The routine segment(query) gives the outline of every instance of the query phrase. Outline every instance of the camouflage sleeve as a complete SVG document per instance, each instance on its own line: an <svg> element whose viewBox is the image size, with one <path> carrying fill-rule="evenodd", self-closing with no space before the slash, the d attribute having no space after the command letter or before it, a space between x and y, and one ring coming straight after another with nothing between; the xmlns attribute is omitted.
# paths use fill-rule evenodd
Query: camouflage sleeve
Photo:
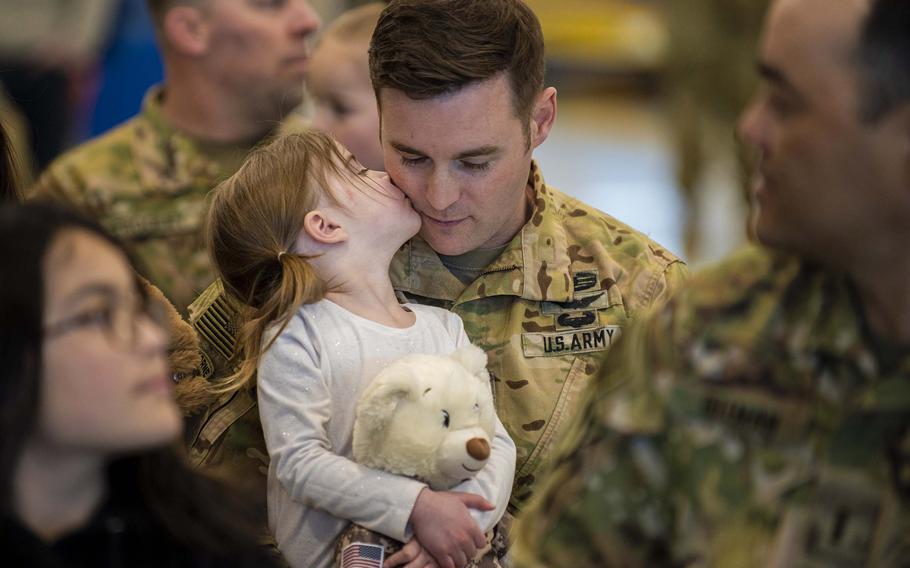
<svg viewBox="0 0 910 568"><path fill-rule="evenodd" d="M688 266L683 261L673 261L664 270L660 277L660 281L657 289L651 300L650 308L658 308L670 297L685 284L689 276Z"/></svg>
<svg viewBox="0 0 910 568"><path fill-rule="evenodd" d="M517 566L528 568L564 566L671 566L671 547L675 512L669 489L676 467L665 459L670 430L660 394L650 380L656 368L654 362L673 353L672 343L666 335L672 326L666 308L630 329L614 347L602 372L591 384L582 407L556 453L541 488L518 521L514 535ZM665 336L660 344L650 341L656 336Z"/></svg>
<svg viewBox="0 0 910 568"><path fill-rule="evenodd" d="M689 270L687 265L681 261L677 261L668 266L664 273L664 278L666 286L664 295L655 300L665 300L668 296L672 295L685 284L689 277Z"/></svg>

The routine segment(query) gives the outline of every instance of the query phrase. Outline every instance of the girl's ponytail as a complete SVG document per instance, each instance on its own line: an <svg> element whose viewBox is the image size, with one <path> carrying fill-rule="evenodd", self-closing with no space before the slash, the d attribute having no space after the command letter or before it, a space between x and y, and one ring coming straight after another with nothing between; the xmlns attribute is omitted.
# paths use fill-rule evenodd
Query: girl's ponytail
<svg viewBox="0 0 910 568"><path fill-rule="evenodd" d="M264 299L258 308L247 305L244 322L239 330L234 361L240 362L235 373L221 381L213 388L217 393L232 392L247 385L254 380L261 356L272 344L284 329L297 309L304 304L317 302L324 297L325 287L306 258L295 254L283 252L275 257L279 273L271 292ZM268 343L264 344L267 331L269 335Z"/></svg>
<svg viewBox="0 0 910 568"><path fill-rule="evenodd" d="M325 296L325 286L306 257L291 250L303 226L305 215L316 207L321 197L335 203L326 183L326 172L337 171L339 160L344 160L333 139L314 131L280 137L253 152L237 172L215 189L207 226L207 240L212 259L222 279L225 290L244 305L233 361L237 365L235 372L211 387L216 392L225 394L253 384L262 353L268 349L302 304L317 302Z"/></svg>

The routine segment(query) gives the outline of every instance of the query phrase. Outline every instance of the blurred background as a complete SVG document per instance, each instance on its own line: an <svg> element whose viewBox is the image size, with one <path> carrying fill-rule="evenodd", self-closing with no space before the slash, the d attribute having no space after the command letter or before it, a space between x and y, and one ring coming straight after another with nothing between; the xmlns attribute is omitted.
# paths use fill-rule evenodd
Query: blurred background
<svg viewBox="0 0 910 568"><path fill-rule="evenodd" d="M767 0L526 0L541 20L548 50L548 83L559 89L559 117L549 140L535 153L548 183L638 228L696 266L717 259L746 240L748 158L737 145L733 134L736 117L757 82L754 66L756 40ZM100 134L138 112L145 90L162 79L161 65L144 0L68 0L65 37L42 22L41 7L49 3L30 0L0 0L0 70L4 91L0 96L0 117L11 131L32 178L63 149ZM356 0L310 0L327 22L344 10L362 3ZM55 40L36 50L35 33L53 34ZM39 92L41 97L21 94Z"/></svg>

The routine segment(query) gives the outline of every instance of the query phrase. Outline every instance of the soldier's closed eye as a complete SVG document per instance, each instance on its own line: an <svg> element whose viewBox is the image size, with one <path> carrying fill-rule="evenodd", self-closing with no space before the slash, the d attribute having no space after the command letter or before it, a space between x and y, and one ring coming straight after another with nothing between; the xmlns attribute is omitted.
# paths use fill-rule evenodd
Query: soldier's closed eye
<svg viewBox="0 0 910 568"><path fill-rule="evenodd" d="M427 158L423 156L409 157L401 154L400 159L402 165L409 167L414 167L423 164Z"/></svg>
<svg viewBox="0 0 910 568"><path fill-rule="evenodd" d="M469 170L476 171L483 171L489 169L491 163L490 161L478 162L467 161L463 160L461 163L463 167Z"/></svg>

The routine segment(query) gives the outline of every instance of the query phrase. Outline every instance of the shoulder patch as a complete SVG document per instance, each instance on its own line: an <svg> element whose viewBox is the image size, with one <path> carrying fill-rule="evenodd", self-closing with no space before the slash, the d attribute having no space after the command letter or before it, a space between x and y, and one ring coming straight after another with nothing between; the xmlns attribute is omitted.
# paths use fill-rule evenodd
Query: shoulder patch
<svg viewBox="0 0 910 568"><path fill-rule="evenodd" d="M236 332L234 321L237 312L227 299L222 293L204 309L199 314L193 325L199 335L210 347L227 360L232 356L236 341Z"/></svg>

